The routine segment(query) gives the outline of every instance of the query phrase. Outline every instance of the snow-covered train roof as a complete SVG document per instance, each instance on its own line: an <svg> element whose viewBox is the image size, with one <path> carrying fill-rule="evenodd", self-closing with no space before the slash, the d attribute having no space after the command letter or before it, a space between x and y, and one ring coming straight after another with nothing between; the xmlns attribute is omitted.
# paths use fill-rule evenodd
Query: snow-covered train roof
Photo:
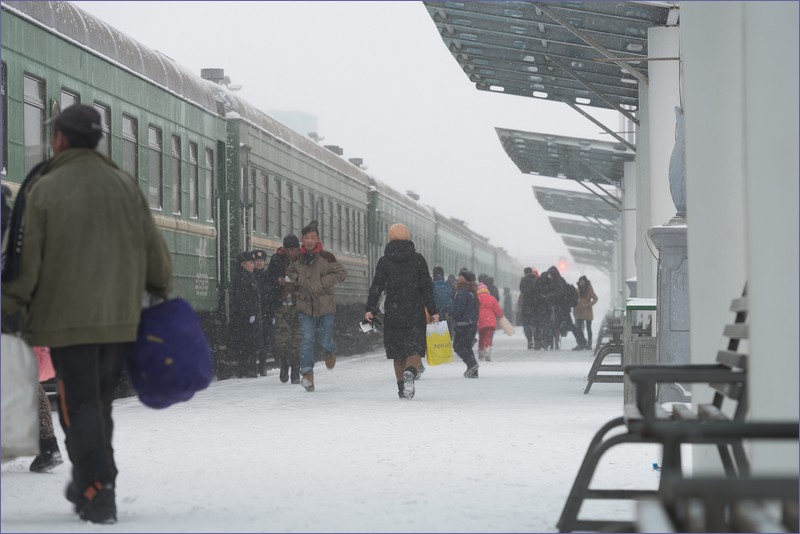
<svg viewBox="0 0 800 534"><path fill-rule="evenodd" d="M2 8L14 13L67 40L75 43L90 52L135 74L142 78L166 89L170 92L219 116L222 110L217 106L217 95L202 78L163 54L142 44L106 23L68 2L59 1L51 2L27 1L2 1Z"/></svg>
<svg viewBox="0 0 800 534"><path fill-rule="evenodd" d="M394 189L384 182L374 177L370 177L372 184L378 192L385 196L394 200L411 210L416 212L432 221L435 221L434 210L428 206Z"/></svg>
<svg viewBox="0 0 800 534"><path fill-rule="evenodd" d="M203 80L209 87L216 90L225 107L227 118L232 119L241 118L273 137L318 160L324 164L368 187L369 183L369 177L364 171L340 157L331 151L292 129L275 119L224 87L212 81Z"/></svg>
<svg viewBox="0 0 800 534"><path fill-rule="evenodd" d="M489 238L480 235L468 228L463 221L450 217L449 218L436 210L434 210L437 222L442 226L447 228L456 233L464 235L475 241L489 243Z"/></svg>

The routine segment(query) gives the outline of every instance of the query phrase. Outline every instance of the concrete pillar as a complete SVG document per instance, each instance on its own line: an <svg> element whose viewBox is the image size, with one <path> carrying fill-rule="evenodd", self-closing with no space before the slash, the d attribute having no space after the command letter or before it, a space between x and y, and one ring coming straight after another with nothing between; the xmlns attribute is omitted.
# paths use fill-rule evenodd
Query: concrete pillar
<svg viewBox="0 0 800 534"><path fill-rule="evenodd" d="M657 363L662 364L690 364L689 343L689 307L688 264L686 240L687 229L685 225L674 224L649 228L648 235L658 251L657 300ZM691 384L665 384L659 387L658 396L659 402L686 402L690 400L685 391L691 391Z"/></svg>
<svg viewBox="0 0 800 534"><path fill-rule="evenodd" d="M637 184L636 165L635 161L624 163L622 206L621 223L623 237L622 242L623 249L622 254L622 300L618 303L618 307L624 307L625 299L630 297L625 281L631 278L635 278L637 274L636 267L636 226L637 208L636 204L637 192Z"/></svg>
<svg viewBox="0 0 800 534"><path fill-rule="evenodd" d="M687 212L690 299L690 340L693 363L713 362L722 342L721 329L734 318L727 305L749 279L751 326L751 417L758 418L798 417L798 155L798 7L797 3L685 2L681 4L682 54L686 124ZM756 444L753 448L753 472L798 473L798 446ZM707 472L718 464L715 451L697 446L693 452L695 472ZM693 389L696 400L710 399L710 390Z"/></svg>
<svg viewBox="0 0 800 534"><path fill-rule="evenodd" d="M648 68L649 85L648 89L650 192L651 216L652 226L665 224L675 215L676 211L670 191L668 173L670 160L675 142L675 107L680 106L679 75L679 61L649 61ZM648 30L648 56L655 58L679 57L680 27L653 27Z"/></svg>
<svg viewBox="0 0 800 534"><path fill-rule="evenodd" d="M798 227L798 142L798 64L798 4L777 2L745 3L743 33L745 37L743 55L745 177L748 288L751 311L751 414L753 419L783 419L798 420L798 356L800 352L798 298ZM798 444L789 445L753 444L753 473L798 473Z"/></svg>
<svg viewBox="0 0 800 534"><path fill-rule="evenodd" d="M649 160L650 150L649 135L650 135L647 86L640 82L639 87L639 126L637 132L636 173L636 186L635 190L636 214L635 257L638 298L655 298L655 259L648 245L646 232L654 224L651 220L650 177L650 167Z"/></svg>

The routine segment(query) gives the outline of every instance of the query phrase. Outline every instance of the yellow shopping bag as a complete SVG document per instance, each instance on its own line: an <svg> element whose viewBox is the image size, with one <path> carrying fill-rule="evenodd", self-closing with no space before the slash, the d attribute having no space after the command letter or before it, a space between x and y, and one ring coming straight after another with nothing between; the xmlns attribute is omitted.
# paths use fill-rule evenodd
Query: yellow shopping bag
<svg viewBox="0 0 800 534"><path fill-rule="evenodd" d="M431 366L452 362L453 360L453 352L452 345L447 323L443 321L440 322L427 324L426 331L426 343L427 363Z"/></svg>

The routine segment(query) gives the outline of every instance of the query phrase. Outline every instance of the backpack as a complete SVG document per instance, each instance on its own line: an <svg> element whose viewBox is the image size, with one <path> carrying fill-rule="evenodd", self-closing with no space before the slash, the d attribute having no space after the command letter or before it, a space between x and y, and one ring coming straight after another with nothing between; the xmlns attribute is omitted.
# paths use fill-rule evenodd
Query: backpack
<svg viewBox="0 0 800 534"><path fill-rule="evenodd" d="M158 409L191 399L194 393L208 387L213 375L211 352L197 316L189 303L181 298L174 298L143 309L132 356L127 363L127 370L132 384L141 402L147 406Z"/></svg>

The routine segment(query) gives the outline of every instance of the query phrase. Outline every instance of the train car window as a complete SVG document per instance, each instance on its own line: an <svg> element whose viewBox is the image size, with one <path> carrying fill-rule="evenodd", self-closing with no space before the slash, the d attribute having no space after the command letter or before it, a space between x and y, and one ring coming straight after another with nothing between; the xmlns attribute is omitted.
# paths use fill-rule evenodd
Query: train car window
<svg viewBox="0 0 800 534"><path fill-rule="evenodd" d="M173 214L182 214L182 177L181 160L182 156L181 149L181 137L173 135L171 138L171 162L172 196L172 208Z"/></svg>
<svg viewBox="0 0 800 534"><path fill-rule="evenodd" d="M38 163L45 158L44 121L45 106L44 95L44 81L27 74L24 74L24 110L23 114L25 155L24 164L24 170L25 176Z"/></svg>
<svg viewBox="0 0 800 534"><path fill-rule="evenodd" d="M351 230L350 209L347 207L345 207L344 214L344 222L345 226L344 231L344 244L343 249L348 252L352 252L351 245Z"/></svg>
<svg viewBox="0 0 800 534"><path fill-rule="evenodd" d="M293 225L292 234L304 227L307 223L301 218L302 197L297 186L292 186L292 213Z"/></svg>
<svg viewBox="0 0 800 534"><path fill-rule="evenodd" d="M62 87L60 94L60 105L61 111L73 105L80 103L80 95L76 92Z"/></svg>
<svg viewBox="0 0 800 534"><path fill-rule="evenodd" d="M122 169L138 180L138 123L136 119L126 115L122 115L122 147L123 151L122 158Z"/></svg>
<svg viewBox="0 0 800 534"><path fill-rule="evenodd" d="M252 214L251 219L251 231L256 232L258 228L259 214L259 208L258 203L259 199L258 192L257 173L256 169L251 169L250 181L249 185L251 192L251 197L249 200L250 209Z"/></svg>
<svg viewBox="0 0 800 534"><path fill-rule="evenodd" d="M206 149L205 166L205 213L207 221L214 221L214 153L212 149Z"/></svg>
<svg viewBox="0 0 800 534"><path fill-rule="evenodd" d="M101 124L103 135L96 148L97 151L111 158L111 144L110 140L111 118L110 108L102 104L96 102L92 105L101 116ZM62 109L65 109L62 104Z"/></svg>
<svg viewBox="0 0 800 534"><path fill-rule="evenodd" d="M285 184L285 191L284 214L287 227L288 233L295 233L295 218L293 213L294 201L294 192L292 184L287 181Z"/></svg>
<svg viewBox="0 0 800 534"><path fill-rule="evenodd" d="M325 202L324 198L318 196L315 203L315 218L319 221L320 225L320 236L324 243L327 237L329 230L329 226L326 219Z"/></svg>
<svg viewBox="0 0 800 534"><path fill-rule="evenodd" d="M363 222L364 218L363 212L359 211L357 213L357 229L356 233L357 245L357 251L360 255L365 253L363 236L364 230Z"/></svg>
<svg viewBox="0 0 800 534"><path fill-rule="evenodd" d="M309 213L306 208L306 193L304 189L298 188L298 203L296 207L299 212L299 220L301 226L305 226L306 222L312 220L311 218L308 218Z"/></svg>
<svg viewBox="0 0 800 534"><path fill-rule="evenodd" d="M199 185L198 162L198 147L196 143L189 142L189 204L190 218L197 219L199 218Z"/></svg>
<svg viewBox="0 0 800 534"><path fill-rule="evenodd" d="M274 178L274 207L273 212L275 215L275 231L277 236L280 237L285 236L283 223L284 219L282 212L282 208L283 204L282 199L282 189L281 180L278 178Z"/></svg>
<svg viewBox="0 0 800 534"><path fill-rule="evenodd" d="M329 243L331 247L333 247L334 237L334 214L335 214L333 201L329 199L328 204L328 233L327 238Z"/></svg>
<svg viewBox="0 0 800 534"><path fill-rule="evenodd" d="M7 177L8 161L8 111L7 78L7 67L5 62L0 62L0 69L2 81L1 87L2 95L2 175Z"/></svg>
<svg viewBox="0 0 800 534"><path fill-rule="evenodd" d="M163 209L163 191L162 182L163 178L162 161L162 133L160 129L152 125L148 127L148 198L150 207L159 210Z"/></svg>
<svg viewBox="0 0 800 534"><path fill-rule="evenodd" d="M342 225L343 220L342 205L337 203L336 208L336 215L334 235L334 240L337 246L337 250L343 250L343 234L342 236L343 223Z"/></svg>
<svg viewBox="0 0 800 534"><path fill-rule="evenodd" d="M257 207L259 210L259 222L260 230L264 235L269 235L268 208L269 195L268 194L268 180L266 175L264 172L260 172L258 182Z"/></svg>

